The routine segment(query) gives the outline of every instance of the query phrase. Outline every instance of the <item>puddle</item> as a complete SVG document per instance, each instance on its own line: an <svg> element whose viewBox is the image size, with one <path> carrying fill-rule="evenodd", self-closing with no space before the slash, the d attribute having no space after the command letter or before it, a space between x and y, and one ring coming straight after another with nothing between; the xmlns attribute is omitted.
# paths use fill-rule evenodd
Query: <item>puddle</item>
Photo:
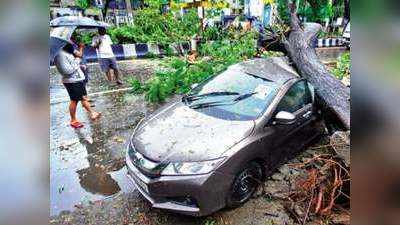
<svg viewBox="0 0 400 225"><path fill-rule="evenodd" d="M51 105L50 111L51 115L50 140L50 189L51 205L50 216L56 215L63 211L72 211L77 207L112 196L120 192L130 192L135 189L126 176L125 159L125 147L135 126L148 112L143 96L133 96L126 92L98 96L93 98L94 109L103 113L101 119L94 122L90 121L86 113L79 104L76 116L86 125L81 129L72 129L69 125L68 102L61 102ZM54 97L65 96L63 88L58 92L54 88L51 93Z"/></svg>
<svg viewBox="0 0 400 225"><path fill-rule="evenodd" d="M50 134L50 216L58 215L61 211L72 211L77 207L110 197L120 192L129 193L135 189L126 176L125 159L126 145L135 126L143 117L154 110L157 106L147 104L143 96L136 96L126 92L119 92L91 97L93 101L91 104L96 111L103 112L100 120L92 122L79 103L77 117L85 126L80 129L74 129L69 126L68 95L60 81L59 76L53 69L50 74ZM154 68L154 62L136 61L119 63L125 78L135 75L141 79L146 79ZM127 83L122 86L108 85L105 81L105 77L94 64L90 69L90 79L87 89L89 93L126 87ZM57 99L65 99L68 101L53 101Z"/></svg>

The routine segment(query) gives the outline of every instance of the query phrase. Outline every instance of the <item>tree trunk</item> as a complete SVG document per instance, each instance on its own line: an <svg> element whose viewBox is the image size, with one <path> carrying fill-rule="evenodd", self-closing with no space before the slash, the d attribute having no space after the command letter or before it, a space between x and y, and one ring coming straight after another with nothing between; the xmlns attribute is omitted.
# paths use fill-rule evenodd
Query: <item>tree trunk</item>
<svg viewBox="0 0 400 225"><path fill-rule="evenodd" d="M338 122L341 128L350 130L350 90L340 81L330 74L325 66L319 60L315 50L312 46L312 42L317 36L322 27L320 24L314 23L307 23L302 27L296 13L295 6L293 3L290 7L291 15L291 20L290 24L291 30L288 39L284 41L285 48L294 64L301 76L305 77L316 89L317 98L323 107L323 114L336 117L332 119Z"/></svg>

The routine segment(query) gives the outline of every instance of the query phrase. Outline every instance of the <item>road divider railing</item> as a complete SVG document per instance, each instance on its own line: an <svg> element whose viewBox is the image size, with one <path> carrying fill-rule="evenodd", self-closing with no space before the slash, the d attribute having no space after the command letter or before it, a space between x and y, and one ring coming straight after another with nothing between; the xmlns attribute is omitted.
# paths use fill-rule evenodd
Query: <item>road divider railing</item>
<svg viewBox="0 0 400 225"><path fill-rule="evenodd" d="M121 60L136 59L144 58L159 57L171 55L184 55L188 53L191 49L191 42L183 42L181 43L175 43L163 45L159 44L148 43L126 44L114 44L111 46L114 54L117 60ZM95 48L90 46L84 46L84 57L87 62L97 62L98 60L97 52ZM53 61L50 65L54 65Z"/></svg>
<svg viewBox="0 0 400 225"><path fill-rule="evenodd" d="M168 55L183 55L188 53L191 49L191 42L184 42L182 43L175 43L167 45L156 44L150 43L124 44L116 44L112 45L112 48L117 60L125 60L130 59L156 57L160 57ZM88 62L93 62L97 61L97 54L96 49L90 46L86 46L84 50L84 56Z"/></svg>
<svg viewBox="0 0 400 225"><path fill-rule="evenodd" d="M318 39L315 39L314 43L314 47L318 48L327 47L342 47L346 45L345 40L344 38L322 38Z"/></svg>

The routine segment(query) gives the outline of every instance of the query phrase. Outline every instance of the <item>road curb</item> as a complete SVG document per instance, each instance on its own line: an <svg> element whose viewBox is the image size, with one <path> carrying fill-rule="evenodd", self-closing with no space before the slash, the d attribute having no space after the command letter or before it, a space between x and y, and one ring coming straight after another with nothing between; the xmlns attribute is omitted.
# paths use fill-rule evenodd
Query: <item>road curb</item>
<svg viewBox="0 0 400 225"><path fill-rule="evenodd" d="M97 92L91 93L90 93L86 96L90 97L94 97L103 95L108 94L116 93L120 92L124 92L132 90L132 88L130 87L126 87L128 88L116 89L110 90ZM62 103L68 102L71 100L67 97L61 97L63 98L58 98L50 99L50 105Z"/></svg>
<svg viewBox="0 0 400 225"><path fill-rule="evenodd" d="M345 46L344 38L323 38L321 39L316 39L313 44L313 46L317 48L328 47L341 47Z"/></svg>
<svg viewBox="0 0 400 225"><path fill-rule="evenodd" d="M191 49L191 42L183 42L181 43L174 43L169 45L165 45L149 43L125 44L116 44L112 45L112 49L117 60L124 60L135 59L148 58L156 56L159 57L167 55L184 55L188 53ZM97 62L98 60L96 49L90 46L86 46L84 49L84 55L85 59L89 62Z"/></svg>

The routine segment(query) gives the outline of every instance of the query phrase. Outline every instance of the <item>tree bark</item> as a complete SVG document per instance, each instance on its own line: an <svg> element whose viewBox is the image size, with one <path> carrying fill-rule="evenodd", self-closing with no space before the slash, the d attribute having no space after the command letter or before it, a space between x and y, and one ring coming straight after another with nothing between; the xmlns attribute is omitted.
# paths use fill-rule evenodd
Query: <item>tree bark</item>
<svg viewBox="0 0 400 225"><path fill-rule="evenodd" d="M317 98L321 105L324 113L334 116L336 120L340 123L340 127L345 129L350 130L350 89L332 75L329 72L325 66L319 60L315 50L312 45L312 41L316 39L319 31L322 29L322 25L315 23L307 23L302 27L296 13L295 3L290 5L291 17L291 24L290 22L291 31L288 38L284 41L284 45L290 57L301 76L305 78L315 87Z"/></svg>

